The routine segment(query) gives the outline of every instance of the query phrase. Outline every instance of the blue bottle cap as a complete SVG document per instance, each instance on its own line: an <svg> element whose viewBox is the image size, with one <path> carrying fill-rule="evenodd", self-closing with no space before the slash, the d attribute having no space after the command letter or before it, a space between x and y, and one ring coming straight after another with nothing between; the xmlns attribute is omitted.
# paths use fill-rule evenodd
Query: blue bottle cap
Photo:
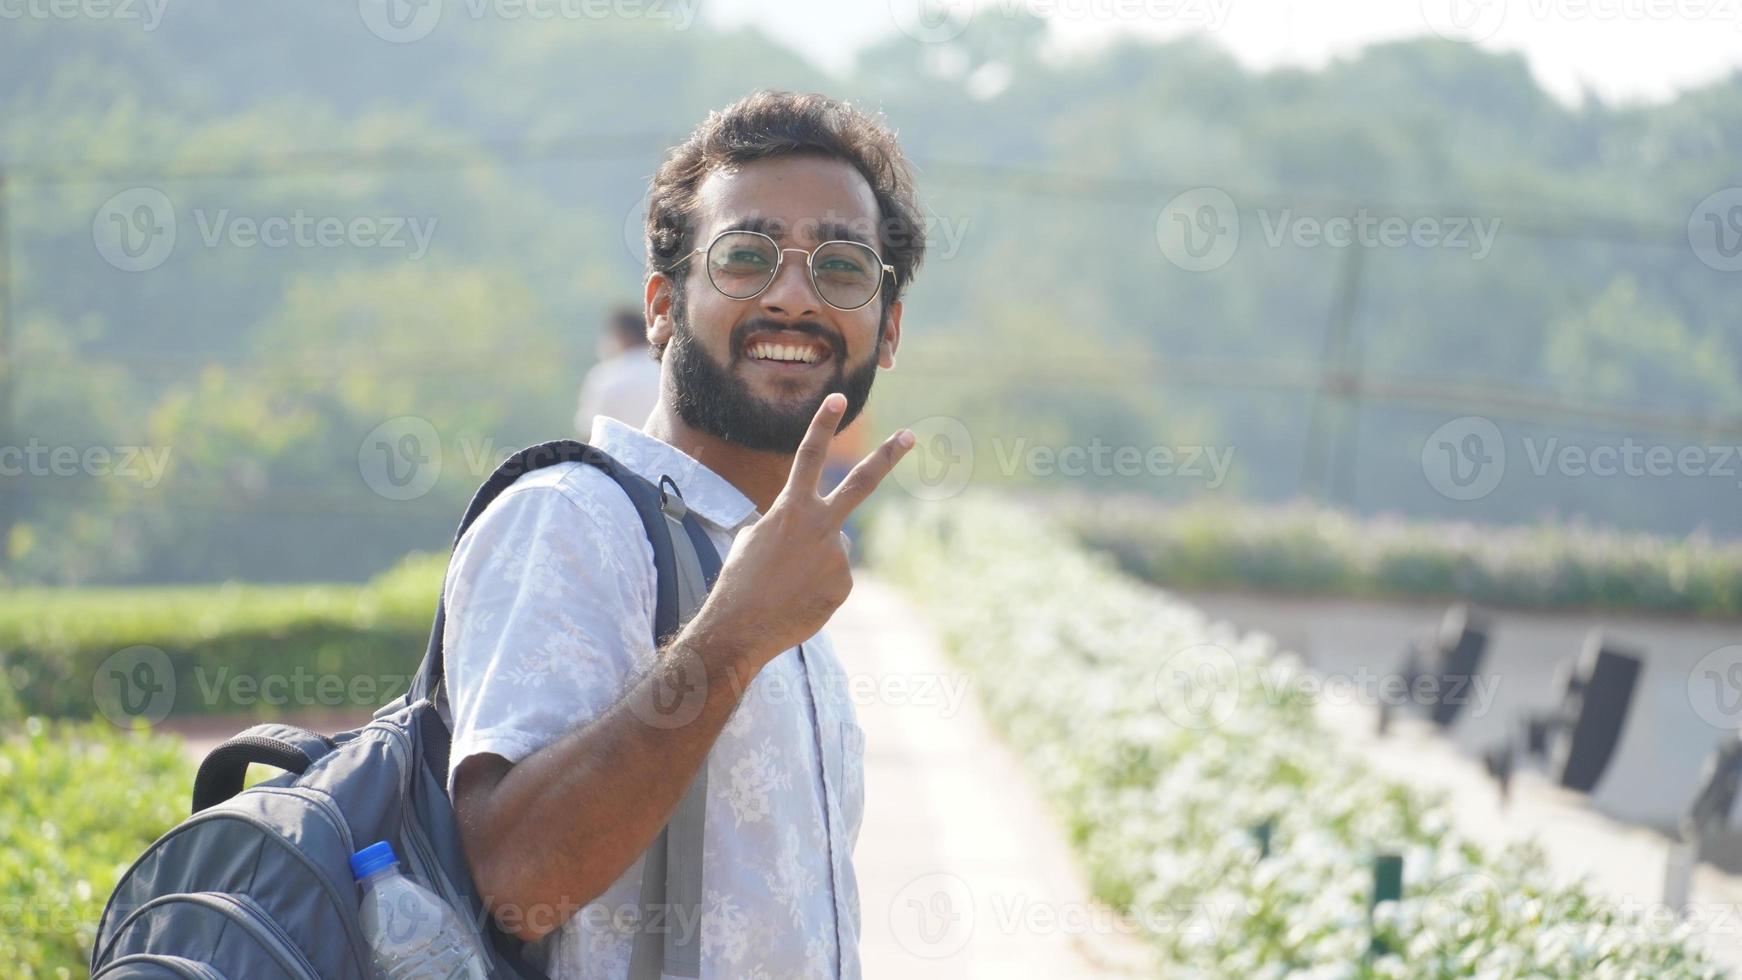
<svg viewBox="0 0 1742 980"><path fill-rule="evenodd" d="M386 841L379 841L357 852L350 857L349 861L354 880L361 880L369 875L393 866L397 863L397 857L390 843Z"/></svg>

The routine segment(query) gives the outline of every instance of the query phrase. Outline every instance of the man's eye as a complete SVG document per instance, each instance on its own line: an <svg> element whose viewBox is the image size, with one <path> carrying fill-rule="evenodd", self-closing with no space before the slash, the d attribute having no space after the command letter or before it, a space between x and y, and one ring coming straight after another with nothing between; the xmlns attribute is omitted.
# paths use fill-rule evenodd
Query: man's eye
<svg viewBox="0 0 1742 980"><path fill-rule="evenodd" d="M728 263L735 266L751 266L766 265L768 261L767 257L761 253L751 250L740 250L729 253L727 259Z"/></svg>
<svg viewBox="0 0 1742 980"><path fill-rule="evenodd" d="M863 264L849 259L836 257L828 259L817 266L819 273L835 276L858 277L866 274L866 268Z"/></svg>

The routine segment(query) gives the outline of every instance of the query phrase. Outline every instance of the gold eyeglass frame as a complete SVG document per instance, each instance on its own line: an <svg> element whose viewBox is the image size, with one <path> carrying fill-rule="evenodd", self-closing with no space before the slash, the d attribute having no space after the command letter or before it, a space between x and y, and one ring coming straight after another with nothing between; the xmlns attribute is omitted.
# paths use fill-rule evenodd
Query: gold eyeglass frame
<svg viewBox="0 0 1742 980"><path fill-rule="evenodd" d="M736 297L726 292L714 281L711 268L705 267L705 273L711 286L722 295L734 300L749 300L761 295L778 277L787 252L796 251L806 255L806 272L811 285L819 299L832 308L842 312L852 312L863 308L879 297L882 290L881 272L878 284L864 302L854 307L842 307L828 300L815 278L814 261L815 253L826 246L834 244L849 245L865 249L871 253L883 272L896 277L896 271L893 265L884 262L877 250L862 242L847 240L832 240L819 243L815 248L808 250L796 247L781 247L773 237L762 232L742 229L728 229L717 233L706 245L695 248L672 265L673 271L697 254L706 254L726 235L752 235L765 239L777 251L776 265L762 287L748 296Z"/></svg>

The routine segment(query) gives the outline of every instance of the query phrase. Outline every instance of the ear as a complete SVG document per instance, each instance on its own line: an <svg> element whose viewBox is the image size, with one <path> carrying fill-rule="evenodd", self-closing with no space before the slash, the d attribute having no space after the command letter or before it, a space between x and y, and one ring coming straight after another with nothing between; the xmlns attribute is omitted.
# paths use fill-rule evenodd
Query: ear
<svg viewBox="0 0 1742 980"><path fill-rule="evenodd" d="M646 335L650 344L661 350L669 343L674 331L671 314L673 299L671 279L661 273L655 273L649 276L644 286L644 313L647 324Z"/></svg>
<svg viewBox="0 0 1742 980"><path fill-rule="evenodd" d="M898 300L890 308L887 319L879 339L877 355L880 368L887 370L895 367L895 355L899 344L901 333L902 302Z"/></svg>

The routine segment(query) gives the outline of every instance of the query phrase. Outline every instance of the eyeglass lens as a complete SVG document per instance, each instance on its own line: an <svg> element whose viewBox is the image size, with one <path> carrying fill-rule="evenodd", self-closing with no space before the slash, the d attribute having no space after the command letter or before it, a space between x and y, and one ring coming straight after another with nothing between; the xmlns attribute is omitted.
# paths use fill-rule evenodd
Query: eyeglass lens
<svg viewBox="0 0 1742 980"><path fill-rule="evenodd" d="M771 283L780 258L780 251L771 238L753 232L729 232L719 237L707 252L707 268L710 281L722 294L735 299L746 299L758 294ZM860 243L831 242L817 248L811 261L813 283L820 297L834 307L850 310L866 305L880 287L882 270L875 251Z"/></svg>

